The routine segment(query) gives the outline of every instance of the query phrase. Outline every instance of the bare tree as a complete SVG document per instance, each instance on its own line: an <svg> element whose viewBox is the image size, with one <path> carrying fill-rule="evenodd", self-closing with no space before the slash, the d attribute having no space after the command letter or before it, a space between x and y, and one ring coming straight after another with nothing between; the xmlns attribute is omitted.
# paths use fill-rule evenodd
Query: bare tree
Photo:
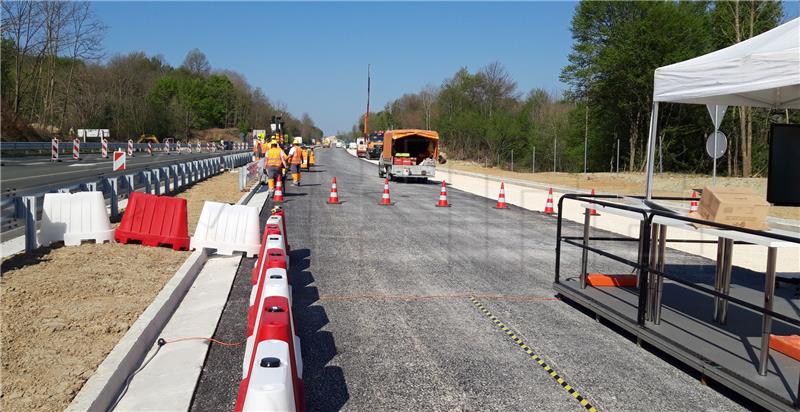
<svg viewBox="0 0 800 412"><path fill-rule="evenodd" d="M205 76L209 74L211 70L211 67L205 54L198 49L193 49L188 53L183 62L182 67L189 71L191 73L197 75Z"/></svg>
<svg viewBox="0 0 800 412"><path fill-rule="evenodd" d="M96 60L102 56L102 47L101 42L107 28L94 15L91 10L89 2L68 3L72 9L71 13L72 17L71 25L69 34L71 42L71 52L70 56L72 59L67 77L63 101L63 108L59 125L59 129L63 129L70 97L72 82L75 68L78 64L78 60Z"/></svg>

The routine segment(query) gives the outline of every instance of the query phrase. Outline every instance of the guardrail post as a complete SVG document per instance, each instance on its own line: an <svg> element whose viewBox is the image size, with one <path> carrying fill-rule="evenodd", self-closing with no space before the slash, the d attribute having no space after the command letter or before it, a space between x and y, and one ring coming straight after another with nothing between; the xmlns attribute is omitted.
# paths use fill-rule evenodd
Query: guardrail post
<svg viewBox="0 0 800 412"><path fill-rule="evenodd" d="M90 183L86 183L86 191L93 192L93 191L97 191L97 182L88 182Z"/></svg>
<svg viewBox="0 0 800 412"><path fill-rule="evenodd" d="M35 196L24 196L22 199L22 205L25 222L25 249L27 253L33 250L37 247L36 230L36 206L37 204Z"/></svg>
<svg viewBox="0 0 800 412"><path fill-rule="evenodd" d="M151 172L154 178L154 187L153 194L156 195L160 195L161 193L161 172L157 167L156 169L152 169Z"/></svg>
<svg viewBox="0 0 800 412"><path fill-rule="evenodd" d="M187 169L187 164L183 162L180 166L183 184L181 185L186 186L189 184L189 177Z"/></svg>
<svg viewBox="0 0 800 412"><path fill-rule="evenodd" d="M193 170L194 162L195 161L191 161L187 163L187 172L188 180L189 184L194 184L196 181Z"/></svg>
<svg viewBox="0 0 800 412"><path fill-rule="evenodd" d="M168 167L163 167L161 170L163 171L164 189L163 194L167 194L171 192L170 185L170 168Z"/></svg>
<svg viewBox="0 0 800 412"><path fill-rule="evenodd" d="M180 187L180 181L179 170L178 165L171 165L174 183L173 186L175 191L177 191Z"/></svg>
<svg viewBox="0 0 800 412"><path fill-rule="evenodd" d="M141 180L143 181L145 188L145 193L150 194L152 193L152 175L150 171L140 171L142 177Z"/></svg>
<svg viewBox="0 0 800 412"><path fill-rule="evenodd" d="M130 175L125 175L126 187L127 185L128 193L128 197L130 197L130 194L134 192L135 190L135 175L133 174L128 174Z"/></svg>
<svg viewBox="0 0 800 412"><path fill-rule="evenodd" d="M109 177L105 179L105 185L109 192L110 206L111 211L110 216L111 220L117 220L119 217L118 192L118 181L117 177Z"/></svg>
<svg viewBox="0 0 800 412"><path fill-rule="evenodd" d="M240 167L239 170L239 185L240 191L244 191L245 190L246 182L246 171L244 167Z"/></svg>

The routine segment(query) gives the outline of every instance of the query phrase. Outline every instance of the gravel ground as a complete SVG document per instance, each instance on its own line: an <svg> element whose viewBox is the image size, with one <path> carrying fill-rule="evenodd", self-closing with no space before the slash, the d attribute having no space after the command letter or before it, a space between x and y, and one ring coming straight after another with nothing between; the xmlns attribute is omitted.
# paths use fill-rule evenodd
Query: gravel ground
<svg viewBox="0 0 800 412"><path fill-rule="evenodd" d="M2 362L0 392L0 410L15 411L42 410L63 410L110 351L188 256L189 252L174 251L170 249L117 244L85 244L79 247L41 248L31 254L14 256L3 261L0 288L2 315ZM188 198L188 210L191 234L198 218L203 200L234 202L240 197L236 175L227 173L197 184L179 196Z"/></svg>
<svg viewBox="0 0 800 412"><path fill-rule="evenodd" d="M318 150L316 172L303 174L303 187L287 191L285 204L292 255L291 277L294 289L294 315L303 353L305 393L308 410L497 410L509 408L524 410L586 410L475 308L467 296L475 295L519 334L575 388L601 410L742 410L740 405L706 386L561 301L552 299L555 223L551 217L513 207L508 210L492 210L495 201L454 190L447 191L452 208L435 208L439 190L438 184L391 183L392 207L377 206L383 188L375 167L336 149ZM242 358L212 347L196 397L195 409L229 409L235 399ZM233 286L231 301L216 334L236 341L244 337L245 302L250 288ZM342 205L325 205L331 177L336 176ZM620 266L594 258L593 267L610 272L621 270ZM577 267L579 254L565 254L563 265ZM623 246L615 252L632 256L637 252Z"/></svg>

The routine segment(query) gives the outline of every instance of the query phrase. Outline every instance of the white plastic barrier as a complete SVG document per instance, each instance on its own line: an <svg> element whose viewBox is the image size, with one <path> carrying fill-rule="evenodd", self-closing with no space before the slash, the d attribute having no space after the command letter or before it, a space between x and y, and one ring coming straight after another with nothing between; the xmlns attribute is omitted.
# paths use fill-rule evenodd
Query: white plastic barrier
<svg viewBox="0 0 800 412"><path fill-rule="evenodd" d="M247 392L242 411L295 411L293 379L289 357L289 345L285 342L278 340L266 340L258 344L256 351L256 365L250 376ZM278 364L266 362L269 357L271 361L277 361Z"/></svg>
<svg viewBox="0 0 800 412"><path fill-rule="evenodd" d="M286 253L285 243L283 239L283 236L279 235L268 235L265 250L274 249L279 249L283 250L286 255L285 262L286 260L286 264L287 270L290 266L290 258L288 253Z"/></svg>
<svg viewBox="0 0 800 412"><path fill-rule="evenodd" d="M227 255L232 255L236 252L243 252L251 258L258 254L260 245L259 236L259 208L248 206L205 201L199 221L190 242L190 249L196 249L205 248L216 249L217 253Z"/></svg>
<svg viewBox="0 0 800 412"><path fill-rule="evenodd" d="M93 192L63 193L49 193L44 195L43 209L39 239L41 245L48 246L54 242L63 241L66 246L78 246L85 240L93 240L97 243L114 242L114 231L111 227L102 192L95 191Z"/></svg>

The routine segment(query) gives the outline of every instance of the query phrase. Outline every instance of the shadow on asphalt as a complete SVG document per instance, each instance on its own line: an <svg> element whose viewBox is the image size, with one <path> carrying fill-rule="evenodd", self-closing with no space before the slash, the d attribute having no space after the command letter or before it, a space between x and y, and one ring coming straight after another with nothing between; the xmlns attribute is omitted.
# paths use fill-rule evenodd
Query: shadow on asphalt
<svg viewBox="0 0 800 412"><path fill-rule="evenodd" d="M319 330L330 322L324 307L316 303L320 299L317 287L311 286L314 282L313 274L308 270L310 266L310 252L307 248L290 251L291 263L289 273L293 291L293 310L296 332L301 341L303 368L304 396L308 411L339 411L349 399L349 394L342 369L338 366L327 366L337 352L332 332Z"/></svg>

